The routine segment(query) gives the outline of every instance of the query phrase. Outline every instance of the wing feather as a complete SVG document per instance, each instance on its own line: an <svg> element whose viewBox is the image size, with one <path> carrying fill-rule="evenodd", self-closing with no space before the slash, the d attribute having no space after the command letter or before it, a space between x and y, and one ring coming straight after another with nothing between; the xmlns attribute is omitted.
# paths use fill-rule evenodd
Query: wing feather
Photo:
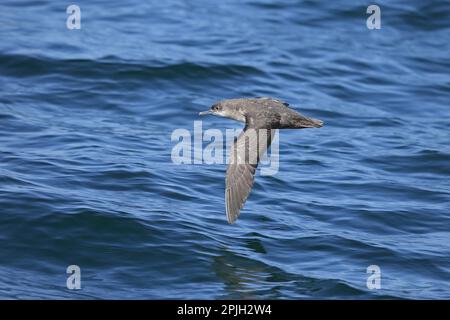
<svg viewBox="0 0 450 320"><path fill-rule="evenodd" d="M272 141L274 130L249 128L246 127L237 139L231 149L229 162L226 177L226 186L225 193L227 221L232 224L238 217L242 208L252 189L254 182L254 176L259 160L270 145Z"/></svg>

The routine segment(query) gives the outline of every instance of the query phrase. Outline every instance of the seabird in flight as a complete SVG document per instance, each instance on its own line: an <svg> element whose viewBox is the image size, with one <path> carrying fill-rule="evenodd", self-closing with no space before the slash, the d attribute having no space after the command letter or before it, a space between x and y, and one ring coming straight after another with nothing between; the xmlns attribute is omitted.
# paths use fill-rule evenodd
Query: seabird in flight
<svg viewBox="0 0 450 320"><path fill-rule="evenodd" d="M257 98L244 98L223 100L213 105L208 111L200 112L199 115L211 114L228 118L245 123L245 127L234 143L230 152L230 158L227 170L226 177L225 199L227 220L231 224L237 219L244 204L251 191L253 185L255 172L259 161L261 157L270 145L276 129L291 129L318 128L323 126L323 121L306 117L290 108L288 103L280 100L268 97L259 97Z"/></svg>

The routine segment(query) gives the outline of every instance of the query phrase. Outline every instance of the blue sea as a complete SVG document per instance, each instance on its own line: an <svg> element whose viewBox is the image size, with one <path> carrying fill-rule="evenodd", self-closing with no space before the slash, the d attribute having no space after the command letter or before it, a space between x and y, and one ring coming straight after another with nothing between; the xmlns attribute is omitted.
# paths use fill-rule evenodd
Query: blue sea
<svg viewBox="0 0 450 320"><path fill-rule="evenodd" d="M1 0L0 13L0 299L450 299L450 1L345 1L247 0L89 1ZM172 161L172 133L178 129L193 130L194 121L203 120L203 129L241 129L243 124L218 117L200 118L197 114L223 98L270 96L287 101L297 111L326 123L321 129L280 130L278 173L267 177L257 172L254 188L235 225L226 221L224 198L226 164L177 164ZM380 29L369 29L367 7L372 4L380 6ZM68 5L77 5L80 10L80 29L68 29ZM80 290L67 285L75 274L80 281ZM66 273L75 264L80 272Z"/></svg>

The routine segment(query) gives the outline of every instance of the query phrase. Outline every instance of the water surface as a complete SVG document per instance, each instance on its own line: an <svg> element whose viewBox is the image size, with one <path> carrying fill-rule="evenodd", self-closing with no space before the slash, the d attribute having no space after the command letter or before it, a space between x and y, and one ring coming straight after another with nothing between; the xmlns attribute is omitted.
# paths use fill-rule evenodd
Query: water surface
<svg viewBox="0 0 450 320"><path fill-rule="evenodd" d="M450 298L450 98L450 3L442 1L380 1L382 29L367 30L367 2L361 1L224 1L75 1L82 11L81 30L66 29L66 4L53 1L3 1L0 5L0 250L0 298L117 299L224 299L293 299ZM327 123L319 130L283 131L280 136L280 168L276 176L257 176L255 187L236 225L226 224L223 192L226 165L174 165L171 160L171 133L178 128L192 129L198 113L220 99L246 96L274 96L288 101L295 109ZM81 266L82 290L73 291L66 288L66 266L74 264ZM377 264L382 272L381 290L368 290L366 267ZM204 129L240 128L240 124L211 116L203 122Z"/></svg>

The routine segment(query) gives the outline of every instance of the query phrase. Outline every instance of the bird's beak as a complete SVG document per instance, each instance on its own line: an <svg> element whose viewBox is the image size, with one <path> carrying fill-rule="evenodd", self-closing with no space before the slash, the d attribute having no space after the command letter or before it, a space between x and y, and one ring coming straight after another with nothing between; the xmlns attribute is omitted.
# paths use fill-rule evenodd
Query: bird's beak
<svg viewBox="0 0 450 320"><path fill-rule="evenodd" d="M302 120L300 122L300 126L303 128L319 128L323 126L324 122L321 120L311 118L303 116Z"/></svg>
<svg viewBox="0 0 450 320"><path fill-rule="evenodd" d="M200 112L199 114L200 116L205 115L212 114L212 111L211 110L207 110L207 111Z"/></svg>

